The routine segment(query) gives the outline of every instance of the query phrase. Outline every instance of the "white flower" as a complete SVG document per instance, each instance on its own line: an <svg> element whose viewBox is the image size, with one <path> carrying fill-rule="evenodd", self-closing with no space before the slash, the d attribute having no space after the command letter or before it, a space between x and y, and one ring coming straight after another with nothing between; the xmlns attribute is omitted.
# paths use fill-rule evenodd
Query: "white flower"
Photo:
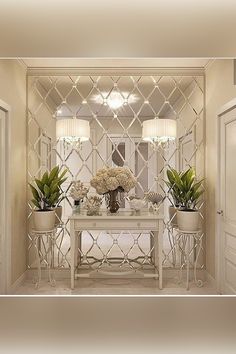
<svg viewBox="0 0 236 354"><path fill-rule="evenodd" d="M119 183L116 177L109 177L106 181L106 186L108 190L114 190L118 188L119 187Z"/></svg>
<svg viewBox="0 0 236 354"><path fill-rule="evenodd" d="M119 188L119 187L127 192L128 192L134 187L137 182L136 179L132 173L128 168L124 167L115 167L111 168L105 167L106 168L99 169L95 177L92 178L90 182L91 186L95 188L98 194L104 194L112 190Z"/></svg>

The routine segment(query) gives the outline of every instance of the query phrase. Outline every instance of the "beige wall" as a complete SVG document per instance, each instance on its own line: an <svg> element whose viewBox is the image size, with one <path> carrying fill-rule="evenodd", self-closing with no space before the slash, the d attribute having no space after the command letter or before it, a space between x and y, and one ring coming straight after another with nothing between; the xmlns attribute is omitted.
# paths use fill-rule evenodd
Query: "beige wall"
<svg viewBox="0 0 236 354"><path fill-rule="evenodd" d="M6 102L11 108L11 194L11 206L12 228L12 250L11 254L12 258L12 284L26 269L26 71L17 60L6 60L0 59L0 99Z"/></svg>
<svg viewBox="0 0 236 354"><path fill-rule="evenodd" d="M233 83L233 60L228 59L224 60L219 60L214 61L206 70L206 194L207 208L206 221L207 219L206 228L206 269L214 278L215 274L215 218L216 214L215 193L217 178L217 166L216 162L217 156L216 133L217 133L216 124L216 118L218 110L226 103L236 97L236 87Z"/></svg>

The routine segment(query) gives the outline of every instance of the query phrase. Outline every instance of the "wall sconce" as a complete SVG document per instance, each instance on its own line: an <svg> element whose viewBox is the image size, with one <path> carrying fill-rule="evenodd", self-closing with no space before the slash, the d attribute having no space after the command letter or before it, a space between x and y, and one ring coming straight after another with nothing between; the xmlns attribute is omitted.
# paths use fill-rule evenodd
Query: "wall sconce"
<svg viewBox="0 0 236 354"><path fill-rule="evenodd" d="M158 147L160 144L175 140L177 131L176 124L176 120L171 119L159 118L155 118L153 119L144 121L143 123L142 132L142 139L145 141L151 142L153 145Z"/></svg>
<svg viewBox="0 0 236 354"><path fill-rule="evenodd" d="M75 118L68 118L66 119L57 119L56 124L56 135L57 139L65 141L69 144L73 145L80 146L81 142L88 141L90 137L90 126L88 121Z"/></svg>

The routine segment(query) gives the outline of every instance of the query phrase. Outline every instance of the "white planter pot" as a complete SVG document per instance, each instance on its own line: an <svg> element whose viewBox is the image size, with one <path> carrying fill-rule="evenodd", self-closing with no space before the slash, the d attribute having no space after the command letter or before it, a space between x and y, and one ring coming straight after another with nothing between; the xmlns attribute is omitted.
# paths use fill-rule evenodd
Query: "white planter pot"
<svg viewBox="0 0 236 354"><path fill-rule="evenodd" d="M187 211L177 210L177 219L178 227L180 230L187 231L195 231L199 229L199 212L197 211Z"/></svg>
<svg viewBox="0 0 236 354"><path fill-rule="evenodd" d="M169 206L169 218L171 222L172 227L173 226L176 226L177 224L177 208L173 206Z"/></svg>
<svg viewBox="0 0 236 354"><path fill-rule="evenodd" d="M59 206L55 208L55 226L57 226L61 223L62 213L62 206Z"/></svg>
<svg viewBox="0 0 236 354"><path fill-rule="evenodd" d="M34 211L33 215L34 217L34 226L35 230L40 231L46 231L53 230L55 226L55 210L50 210L52 211Z"/></svg>

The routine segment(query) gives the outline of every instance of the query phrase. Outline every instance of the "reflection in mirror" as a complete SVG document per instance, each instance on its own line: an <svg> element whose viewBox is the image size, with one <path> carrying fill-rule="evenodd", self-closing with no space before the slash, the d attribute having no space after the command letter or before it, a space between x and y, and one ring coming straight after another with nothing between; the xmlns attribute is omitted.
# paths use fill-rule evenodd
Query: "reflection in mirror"
<svg viewBox="0 0 236 354"><path fill-rule="evenodd" d="M72 214L73 201L69 195L69 191L72 181L81 180L86 187L90 187L90 195L95 193L89 182L99 168L106 166L128 166L137 177L138 185L129 193L143 198L145 192L152 191L160 193L164 197L160 212L164 214L165 222L164 245L164 265L169 268L178 265L179 257L174 246L176 235L171 227L169 217L169 206L173 204L165 183L167 169L173 167L179 170L183 170L189 166L195 166L198 176L204 177L204 79L200 76L141 76L71 76L28 76L28 178L30 183L34 177L40 177L43 173L57 165L68 170L67 179L63 186L64 199L62 203L63 210L61 223L57 230L56 251L54 257L54 265L59 268L68 267L70 258L69 247L70 240L68 218ZM161 146L156 151L151 144L142 140L142 125L144 121L155 117L173 119L177 122L177 139L169 143L167 147ZM90 140L82 143L79 149L56 138L56 120L74 117L88 121L90 126ZM29 267L34 267L34 258L32 248L32 241L29 233ZM88 251L91 241L91 233L87 232L84 244L84 255ZM109 241L105 234L100 234L101 241L107 248ZM99 258L99 250L92 250L86 255L92 257ZM146 248L150 246L143 235L140 239L142 248ZM122 196L121 201L121 206L126 208L130 206ZM127 251L129 237L127 235L123 252ZM29 205L29 221L31 222L32 205ZM204 263L203 250L201 250L202 255L200 264L201 268ZM204 204L200 210L203 218L204 212ZM114 255L119 255L119 250L113 250Z"/></svg>

